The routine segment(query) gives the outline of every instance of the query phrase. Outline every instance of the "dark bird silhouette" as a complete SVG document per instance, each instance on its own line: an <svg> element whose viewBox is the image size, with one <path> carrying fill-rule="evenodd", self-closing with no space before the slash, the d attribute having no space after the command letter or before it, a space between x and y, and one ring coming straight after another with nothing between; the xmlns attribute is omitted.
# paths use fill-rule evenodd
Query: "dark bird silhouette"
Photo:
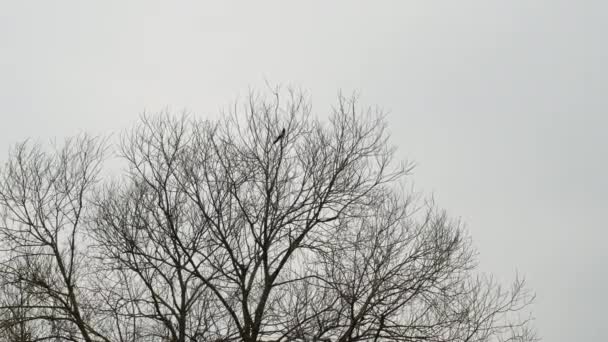
<svg viewBox="0 0 608 342"><path fill-rule="evenodd" d="M273 143L273 145L277 143L280 140L284 138L285 132L285 128L283 128L281 132L278 137L277 137Z"/></svg>

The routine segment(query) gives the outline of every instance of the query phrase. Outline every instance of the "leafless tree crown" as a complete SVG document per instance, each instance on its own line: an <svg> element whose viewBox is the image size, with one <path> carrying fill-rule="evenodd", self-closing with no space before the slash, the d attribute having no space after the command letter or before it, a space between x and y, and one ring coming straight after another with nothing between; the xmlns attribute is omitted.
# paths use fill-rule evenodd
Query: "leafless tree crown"
<svg viewBox="0 0 608 342"><path fill-rule="evenodd" d="M289 91L264 97L253 95L215 121L165 115L145 116L113 146L103 139L81 136L50 149L28 142L15 145L0 175L0 341L102 341L106 342L177 341L532 341L536 340L525 309L534 297L518 277L509 289L476 271L475 253L459 222L450 219L431 202L423 202L402 187L412 164L395 162L383 114L377 111L360 108L354 98L341 97L326 121L313 118L308 98L299 92ZM117 152L125 164L120 176L111 180L100 175L108 150Z"/></svg>

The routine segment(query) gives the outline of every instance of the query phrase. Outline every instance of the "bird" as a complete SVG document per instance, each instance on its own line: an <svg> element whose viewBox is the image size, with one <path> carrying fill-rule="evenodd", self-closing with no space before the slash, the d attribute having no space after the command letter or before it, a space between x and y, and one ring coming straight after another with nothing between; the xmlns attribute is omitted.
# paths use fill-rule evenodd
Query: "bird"
<svg viewBox="0 0 608 342"><path fill-rule="evenodd" d="M277 143L279 140L283 139L283 138L285 134L285 129L284 127L278 137L274 140L273 145Z"/></svg>

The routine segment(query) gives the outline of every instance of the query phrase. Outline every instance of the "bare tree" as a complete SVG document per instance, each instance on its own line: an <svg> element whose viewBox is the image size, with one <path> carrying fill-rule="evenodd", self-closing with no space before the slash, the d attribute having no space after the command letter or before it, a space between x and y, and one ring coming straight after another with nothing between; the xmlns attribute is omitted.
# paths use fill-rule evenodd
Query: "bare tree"
<svg viewBox="0 0 608 342"><path fill-rule="evenodd" d="M326 122L313 117L309 101L300 91L276 92L269 97L252 96L215 121L165 115L142 117L141 123L123 135L117 151L126 165L120 178L100 185L89 195L100 164L102 147L88 138L70 153L58 153L58 159L71 162L52 162L36 148L30 151L20 144L8 162L0 192L5 221L2 231L6 257L2 267L11 286L27 282L26 295L36 294L36 305L18 305L36 310L30 316L45 323L67 322L53 329L64 338L88 341L438 341L532 341L536 339L527 316L521 316L533 298L519 278L508 290L476 271L475 253L460 224L403 186L412 164L395 162L383 113L359 107L355 99L341 97ZM61 177L70 179L71 186L48 186ZM2 322L25 321L21 312ZM28 185L39 179L49 179L32 188ZM40 314L52 309L52 316Z"/></svg>
<svg viewBox="0 0 608 342"><path fill-rule="evenodd" d="M0 240L2 244L0 270L3 287L17 286L20 291L27 291L29 300L21 306L24 311L15 317L14 323L19 324L26 322L47 323L48 335L40 338L60 337L69 340L95 341L102 336L94 327L94 317L83 295L86 291L86 270L82 269L85 243L83 239L83 217L87 207L87 197L97 178L101 165L104 148L98 139L84 136L66 141L63 147L48 151L43 150L40 146L27 143L18 144L13 149L0 179L0 206L4 223L0 227Z"/></svg>

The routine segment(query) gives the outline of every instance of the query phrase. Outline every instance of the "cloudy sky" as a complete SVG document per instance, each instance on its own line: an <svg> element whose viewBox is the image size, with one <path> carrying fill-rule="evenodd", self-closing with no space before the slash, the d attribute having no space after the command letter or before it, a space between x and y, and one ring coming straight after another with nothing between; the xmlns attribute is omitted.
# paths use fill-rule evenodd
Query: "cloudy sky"
<svg viewBox="0 0 608 342"><path fill-rule="evenodd" d="M287 1L229 2L81 1L0 1L0 158L5 159L8 145L28 137L42 138L63 137L85 131L105 134L126 128L144 111L155 112L167 107L177 112L186 109L196 115L211 116L252 88L262 88L266 82L296 85L312 94L314 112L321 117L329 111L339 89L361 93L363 103L380 106L388 111L393 143L399 146L399 157L417 162L412 180L451 214L464 220L480 253L481 267L507 282L517 272L527 277L530 287L537 292L536 326L547 342L608 341L605 311L608 307L608 231L605 216L608 211L608 44L608 1L523 0L519 1Z"/></svg>

